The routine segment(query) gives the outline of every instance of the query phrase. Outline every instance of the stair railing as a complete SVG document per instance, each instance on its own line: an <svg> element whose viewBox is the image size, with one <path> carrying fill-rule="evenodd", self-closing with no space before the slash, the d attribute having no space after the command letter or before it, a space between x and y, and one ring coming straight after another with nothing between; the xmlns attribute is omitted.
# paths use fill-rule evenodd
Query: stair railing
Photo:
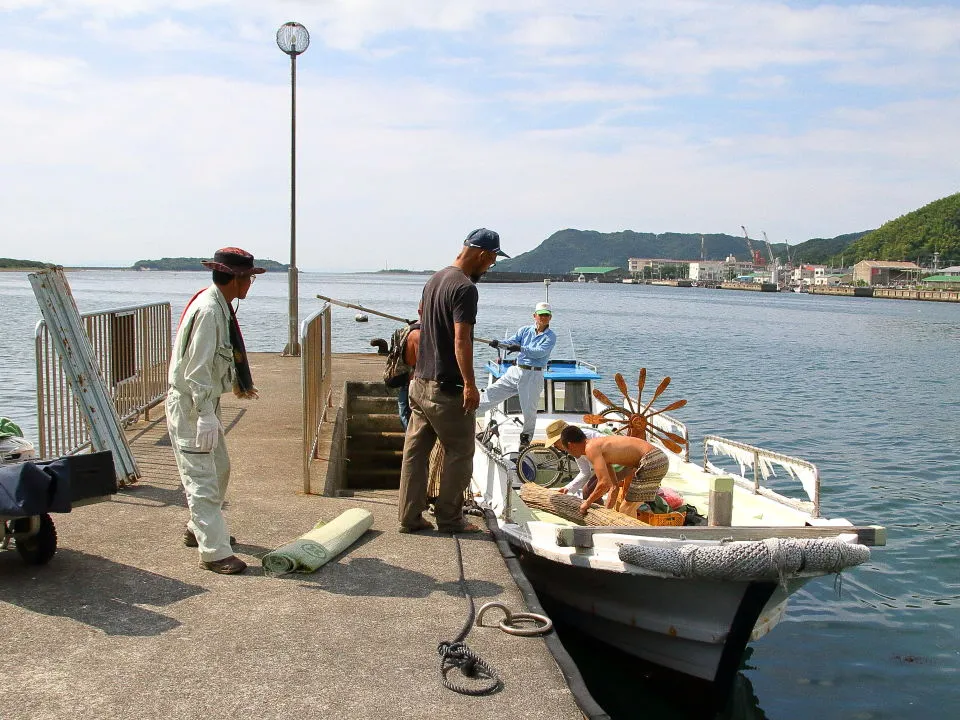
<svg viewBox="0 0 960 720"><path fill-rule="evenodd" d="M302 402L303 424L303 489L306 494L311 494L311 480L310 471L311 461L317 458L321 425L326 419L327 409L331 407L332 375L331 310L330 303L325 303L322 308L303 321L300 326Z"/></svg>

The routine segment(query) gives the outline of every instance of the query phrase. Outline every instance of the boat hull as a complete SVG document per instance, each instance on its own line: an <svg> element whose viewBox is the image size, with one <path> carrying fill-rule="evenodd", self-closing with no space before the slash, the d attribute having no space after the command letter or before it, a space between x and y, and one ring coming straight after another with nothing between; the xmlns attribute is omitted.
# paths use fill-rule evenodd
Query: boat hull
<svg viewBox="0 0 960 720"><path fill-rule="evenodd" d="M587 634L626 653L667 668L722 685L734 677L747 643L769 631L785 614L787 594L776 582L715 582L600 571L592 568L556 562L538 555L517 543L511 543L527 576L540 596L562 613L562 619Z"/></svg>

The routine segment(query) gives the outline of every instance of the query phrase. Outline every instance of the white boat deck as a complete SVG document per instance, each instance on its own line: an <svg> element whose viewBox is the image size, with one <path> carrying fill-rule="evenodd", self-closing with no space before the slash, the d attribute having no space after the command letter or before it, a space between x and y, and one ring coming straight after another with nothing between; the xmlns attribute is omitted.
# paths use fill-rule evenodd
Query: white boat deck
<svg viewBox="0 0 960 720"><path fill-rule="evenodd" d="M810 514L757 494L742 486L734 485L732 526L794 526L801 527L811 521ZM695 463L687 462L667 451L670 462L670 470L661 483L661 487L669 487L679 492L686 503L695 506L702 515L708 516L710 480L717 476L705 471ZM537 520L565 525L573 525L568 521L543 511L525 508L521 501L514 504L514 520ZM534 440L542 441L546 435L546 426L556 419L561 418L572 424L582 425L582 416L558 413L554 414L538 414ZM515 422L507 421L500 425L500 445L508 450L518 447L520 427ZM529 518L521 518L517 512L529 512ZM498 419L503 419L503 414L497 414Z"/></svg>

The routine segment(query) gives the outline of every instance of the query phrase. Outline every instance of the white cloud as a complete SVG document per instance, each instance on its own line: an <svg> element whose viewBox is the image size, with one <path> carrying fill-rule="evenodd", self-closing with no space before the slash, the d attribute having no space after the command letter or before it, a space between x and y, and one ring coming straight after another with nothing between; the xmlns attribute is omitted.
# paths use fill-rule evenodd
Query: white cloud
<svg viewBox="0 0 960 720"><path fill-rule="evenodd" d="M956 190L955 158L960 154L957 66L960 11L951 7L817 6L737 2L510 1L290 2L277 6L251 1L0 0L0 21L8 31L0 42L0 177L4 240L26 241L38 259L74 264L114 257L122 265L147 256L204 254L229 241L264 257L286 259L288 230L289 90L285 61L272 42L277 25L295 18L311 29L314 45L300 60L298 103L298 264L305 268L436 267L450 260L463 233L482 224L500 230L511 254L530 249L561 227L737 233L741 222L792 242L869 228ZM35 32L57 41L41 51L30 40Z"/></svg>

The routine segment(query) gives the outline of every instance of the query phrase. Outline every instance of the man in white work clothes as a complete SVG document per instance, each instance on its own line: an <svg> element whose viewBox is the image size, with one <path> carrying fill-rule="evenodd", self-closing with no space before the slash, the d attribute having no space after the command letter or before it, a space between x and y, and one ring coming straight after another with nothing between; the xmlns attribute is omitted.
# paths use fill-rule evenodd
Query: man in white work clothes
<svg viewBox="0 0 960 720"><path fill-rule="evenodd" d="M220 395L230 391L242 398L256 398L242 337L231 302L245 298L256 275L265 272L265 268L255 267L253 256L242 249L231 247L217 250L212 261L203 261L203 265L213 270L213 284L193 297L184 310L176 335L169 368L169 389L165 405L168 430L190 513L182 541L189 547L198 547L201 567L220 574L242 573L247 565L233 554L231 538L222 510L230 473L230 463L220 416Z"/></svg>
<svg viewBox="0 0 960 720"><path fill-rule="evenodd" d="M511 397L518 396L524 420L520 441L521 447L528 445L533 436L540 394L543 388L543 373L556 342L556 334L548 327L553 316L550 303L542 302L537 304L533 314L534 324L520 328L515 335L508 339L491 341L489 346L519 352L516 364L510 367L497 381L482 392L477 414L481 414Z"/></svg>

